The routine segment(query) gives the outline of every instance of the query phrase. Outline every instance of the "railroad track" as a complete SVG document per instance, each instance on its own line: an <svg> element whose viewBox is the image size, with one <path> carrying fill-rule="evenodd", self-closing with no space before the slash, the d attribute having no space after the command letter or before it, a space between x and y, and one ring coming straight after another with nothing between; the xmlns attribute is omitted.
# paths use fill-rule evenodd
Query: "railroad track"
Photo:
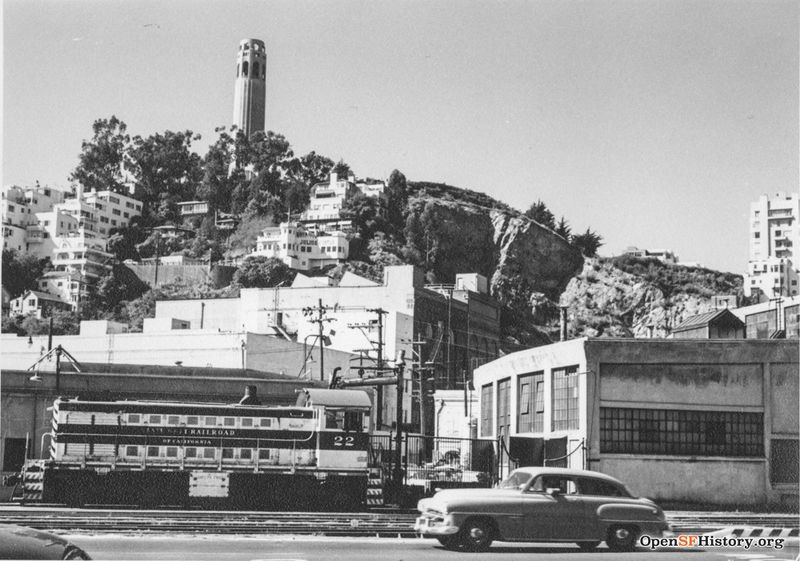
<svg viewBox="0 0 800 561"><path fill-rule="evenodd" d="M415 535L413 529L415 513L408 511L390 511L359 513L259 512L223 511L173 511L157 510L73 509L38 507L0 507L0 523L10 523L56 532L127 533L289 534L347 536L410 537ZM749 526L796 529L799 525L797 516L782 514L668 512L668 519L676 531L707 531L734 526Z"/></svg>

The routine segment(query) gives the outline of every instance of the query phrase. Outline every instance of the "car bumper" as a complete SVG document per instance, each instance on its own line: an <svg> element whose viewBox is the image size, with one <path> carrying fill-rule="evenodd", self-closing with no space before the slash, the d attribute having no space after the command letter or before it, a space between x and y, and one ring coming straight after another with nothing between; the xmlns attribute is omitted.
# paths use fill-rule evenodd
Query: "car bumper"
<svg viewBox="0 0 800 561"><path fill-rule="evenodd" d="M439 518L433 518L426 516L417 517L414 527L415 532L424 536L443 536L458 534L459 528L453 524L449 517Z"/></svg>

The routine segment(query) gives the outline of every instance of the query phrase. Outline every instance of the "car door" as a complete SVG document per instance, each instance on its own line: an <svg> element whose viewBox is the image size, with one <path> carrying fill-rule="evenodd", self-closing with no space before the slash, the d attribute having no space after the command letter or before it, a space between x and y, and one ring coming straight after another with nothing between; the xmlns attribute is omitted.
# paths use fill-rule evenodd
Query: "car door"
<svg viewBox="0 0 800 561"><path fill-rule="evenodd" d="M525 538L540 541L557 540L571 540L580 539L585 536L585 511L581 498L577 493L577 485L571 476L542 474L537 477L522 495L524 518L524 530ZM556 493L548 493L547 489L558 489Z"/></svg>
<svg viewBox="0 0 800 561"><path fill-rule="evenodd" d="M578 477L576 480L580 497L585 506L585 518L587 531L591 533L588 537L603 540L605 536L606 529L598 517L598 509L605 504L627 502L629 499L625 490L610 482L592 477Z"/></svg>

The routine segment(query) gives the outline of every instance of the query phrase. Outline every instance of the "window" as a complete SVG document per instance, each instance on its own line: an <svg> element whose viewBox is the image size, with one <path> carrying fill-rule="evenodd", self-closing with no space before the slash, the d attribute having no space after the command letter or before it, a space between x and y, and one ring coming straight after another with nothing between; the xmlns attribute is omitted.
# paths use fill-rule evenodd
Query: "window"
<svg viewBox="0 0 800 561"><path fill-rule="evenodd" d="M232 427L236 425L236 419L232 417L225 417L224 420L224 426Z"/></svg>
<svg viewBox="0 0 800 561"><path fill-rule="evenodd" d="M141 422L141 418L139 414L130 414L130 412L127 416L127 422L130 424L137 424Z"/></svg>
<svg viewBox="0 0 800 561"><path fill-rule="evenodd" d="M159 447L155 446L148 446L147 449L147 456L150 457L158 457L159 455Z"/></svg>
<svg viewBox="0 0 800 561"><path fill-rule="evenodd" d="M204 424L207 426L216 426L217 422L215 417L209 416L204 418Z"/></svg>
<svg viewBox="0 0 800 561"><path fill-rule="evenodd" d="M260 449L258 452L258 456L259 460L269 460L270 458L270 450L268 449Z"/></svg>
<svg viewBox="0 0 800 561"><path fill-rule="evenodd" d="M112 209L112 214L116 216L119 216L121 213L119 209Z"/></svg>
<svg viewBox="0 0 800 561"><path fill-rule="evenodd" d="M177 458L178 454L178 450L177 447L167 447L166 450L166 456L169 458Z"/></svg>
<svg viewBox="0 0 800 561"><path fill-rule="evenodd" d="M800 465L800 457L797 439L774 439L771 440L770 461L770 479L772 484L788 483L797 485L798 481L798 465Z"/></svg>
<svg viewBox="0 0 800 561"><path fill-rule="evenodd" d="M744 412L670 410L654 409L614 408L601 407L600 416L600 453L611 453L711 456L737 456L764 457L763 433L763 414Z"/></svg>
<svg viewBox="0 0 800 561"><path fill-rule="evenodd" d="M253 419L251 418L242 418L241 421L241 426L244 427L252 427L253 425Z"/></svg>
<svg viewBox="0 0 800 561"><path fill-rule="evenodd" d="M199 418L196 416L187 416L187 419L186 424L189 425L198 425L199 423Z"/></svg>
<svg viewBox="0 0 800 561"><path fill-rule="evenodd" d="M518 432L543 432L543 418L544 412L543 401L543 372L536 372L536 373L520 376L518 380L518 411L517 428Z"/></svg>
<svg viewBox="0 0 800 561"><path fill-rule="evenodd" d="M754 239L759 239L760 237L760 232L755 232L754 235Z"/></svg>
<svg viewBox="0 0 800 561"><path fill-rule="evenodd" d="M527 492L546 492L547 489L558 489L561 494L568 494L570 495L577 494L577 487L573 478L559 475L546 475L538 476Z"/></svg>
<svg viewBox="0 0 800 561"><path fill-rule="evenodd" d="M492 436L493 401L493 388L492 384L488 384L481 387L481 425L480 430L481 436L486 437Z"/></svg>
<svg viewBox="0 0 800 561"><path fill-rule="evenodd" d="M552 431L579 429L578 401L578 383L577 366L553 369L552 374L553 379L552 416Z"/></svg>
<svg viewBox="0 0 800 561"><path fill-rule="evenodd" d="M125 455L128 457L138 457L139 453L138 446L126 446L125 451Z"/></svg>
<svg viewBox="0 0 800 561"><path fill-rule="evenodd" d="M240 459L247 460L253 459L252 458L252 450L248 448L245 448L240 450L239 455Z"/></svg>
<svg viewBox="0 0 800 561"><path fill-rule="evenodd" d="M169 415L167 419L167 424L170 425L179 425L180 423L180 417L176 415Z"/></svg>
<svg viewBox="0 0 800 561"><path fill-rule="evenodd" d="M266 418L262 418L260 421L260 426L263 427L271 427L272 423L272 419Z"/></svg>
<svg viewBox="0 0 800 561"><path fill-rule="evenodd" d="M150 415L149 418L149 423L152 424L161 424L161 415Z"/></svg>
<svg viewBox="0 0 800 561"><path fill-rule="evenodd" d="M203 458L206 459L215 459L216 457L216 449L212 448L204 448L203 451Z"/></svg>
<svg viewBox="0 0 800 561"><path fill-rule="evenodd" d="M234 450L231 448L223 448L222 451L222 458L225 459L233 459L234 455Z"/></svg>
<svg viewBox="0 0 800 561"><path fill-rule="evenodd" d="M605 481L598 479L581 477L576 479L580 494L584 495L607 496L615 497L626 496L630 496L623 489L611 482Z"/></svg>
<svg viewBox="0 0 800 561"><path fill-rule="evenodd" d="M193 447L190 447L185 449L185 453L184 454L186 458L196 458L197 456L197 448Z"/></svg>

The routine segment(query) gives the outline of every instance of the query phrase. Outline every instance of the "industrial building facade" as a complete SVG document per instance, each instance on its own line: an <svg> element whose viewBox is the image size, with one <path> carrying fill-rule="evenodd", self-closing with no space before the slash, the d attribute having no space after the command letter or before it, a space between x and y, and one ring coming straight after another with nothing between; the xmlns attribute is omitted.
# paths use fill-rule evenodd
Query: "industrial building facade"
<svg viewBox="0 0 800 561"><path fill-rule="evenodd" d="M613 475L628 483L635 493L659 500L725 505L796 504L798 497L798 349L795 341L607 339L582 338L517 352L478 368L473 375L478 397L479 437L503 439L509 465L558 465L592 469Z"/></svg>

